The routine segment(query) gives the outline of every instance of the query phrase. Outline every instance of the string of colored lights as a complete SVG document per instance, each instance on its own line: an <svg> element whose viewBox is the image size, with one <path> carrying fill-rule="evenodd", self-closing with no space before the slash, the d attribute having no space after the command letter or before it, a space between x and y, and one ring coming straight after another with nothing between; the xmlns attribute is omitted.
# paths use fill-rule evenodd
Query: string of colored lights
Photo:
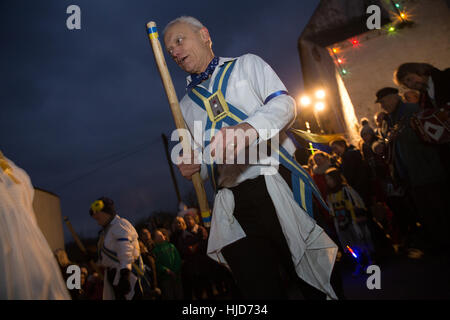
<svg viewBox="0 0 450 320"><path fill-rule="evenodd" d="M340 71L340 74L345 76L347 74L347 70L342 67L342 59L337 57L336 53L338 53L338 48L333 48L331 51L333 57Z"/></svg>
<svg viewBox="0 0 450 320"><path fill-rule="evenodd" d="M399 2L394 2L394 0L390 0L390 2L395 11L395 13L398 17L402 24L407 24L412 22L408 20L408 15L403 5ZM344 76L348 75L348 71L343 65L346 60L338 56L337 54L341 48L333 47L330 51L336 66L337 66L341 75ZM398 28L395 27L394 22L385 29L389 35L397 31ZM357 37L353 37L350 41L354 49L355 48L360 46L360 41Z"/></svg>
<svg viewBox="0 0 450 320"><path fill-rule="evenodd" d="M395 2L392 0L390 0L390 2L392 5L392 6L396 12L396 13L399 17L402 22L406 22L407 20L407 16L405 12L406 11L400 11L400 10L402 7L400 3L399 2Z"/></svg>

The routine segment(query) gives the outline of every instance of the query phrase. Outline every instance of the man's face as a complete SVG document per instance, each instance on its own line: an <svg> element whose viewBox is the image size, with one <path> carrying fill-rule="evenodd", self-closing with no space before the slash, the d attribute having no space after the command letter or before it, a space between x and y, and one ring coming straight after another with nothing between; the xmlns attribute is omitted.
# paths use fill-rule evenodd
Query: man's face
<svg viewBox="0 0 450 320"><path fill-rule="evenodd" d="M213 57L212 51L210 45L210 37L207 29L203 28L199 30L195 30L193 26L192 26L187 23L181 22L173 25L168 29L164 35L164 42L168 53L181 69L188 73L199 73L204 72L209 63Z"/></svg>
<svg viewBox="0 0 450 320"><path fill-rule="evenodd" d="M403 77L402 81L405 86L411 89L416 90L423 91L427 90L428 84L427 86L427 82L428 78L425 76L421 76L417 74L413 73L408 73Z"/></svg>
<svg viewBox="0 0 450 320"><path fill-rule="evenodd" d="M104 226L107 225L107 224L111 218L111 215L102 211L98 212L96 212L92 214L92 218L97 221L97 222L100 226Z"/></svg>
<svg viewBox="0 0 450 320"><path fill-rule="evenodd" d="M379 102L380 102L382 109L388 113L391 113L395 111L400 100L400 96L397 94L390 94L381 98Z"/></svg>

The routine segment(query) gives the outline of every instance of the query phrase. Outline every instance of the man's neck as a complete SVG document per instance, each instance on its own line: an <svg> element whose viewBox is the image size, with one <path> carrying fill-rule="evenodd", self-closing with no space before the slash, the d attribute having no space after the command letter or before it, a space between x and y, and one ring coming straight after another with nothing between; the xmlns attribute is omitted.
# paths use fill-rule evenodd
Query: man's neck
<svg viewBox="0 0 450 320"><path fill-rule="evenodd" d="M112 217L107 221L103 227L103 229L105 229L109 226L112 221L116 216L117 215L112 215L114 216L110 216Z"/></svg>
<svg viewBox="0 0 450 320"><path fill-rule="evenodd" d="M195 74L199 74L206 71L207 68L211 62L214 58L215 57L213 53L212 51L205 60L205 62L201 69L202 71Z"/></svg>

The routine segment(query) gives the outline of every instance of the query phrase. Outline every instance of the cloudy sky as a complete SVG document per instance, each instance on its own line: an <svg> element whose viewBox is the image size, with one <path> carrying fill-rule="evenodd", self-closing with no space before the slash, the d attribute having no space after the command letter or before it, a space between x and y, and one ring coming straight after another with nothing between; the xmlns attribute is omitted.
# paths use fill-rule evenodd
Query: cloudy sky
<svg viewBox="0 0 450 320"><path fill-rule="evenodd" d="M181 15L194 15L207 26L213 39L215 55L231 57L249 53L258 54L274 68L293 96L298 96L302 89L301 69L297 47L297 40L319 1L315 0L284 0L276 1L254 0L205 1L95 0L42 0L36 1L14 0L0 0L0 150L29 174L35 187L51 191L60 197L63 216L68 216L77 231L84 236L94 236L99 228L87 213L90 203L101 195L114 199L119 213L134 222L157 210L176 211L177 201L166 160L161 137L162 132L169 136L174 128L173 120L159 76L145 29L146 22L153 20L158 24L160 32L171 19ZM67 30L67 7L74 4L81 8L81 30ZM179 99L184 93L185 74L166 56ZM177 179L184 197L192 189L191 184L183 180L176 169ZM71 239L65 229L66 241Z"/></svg>

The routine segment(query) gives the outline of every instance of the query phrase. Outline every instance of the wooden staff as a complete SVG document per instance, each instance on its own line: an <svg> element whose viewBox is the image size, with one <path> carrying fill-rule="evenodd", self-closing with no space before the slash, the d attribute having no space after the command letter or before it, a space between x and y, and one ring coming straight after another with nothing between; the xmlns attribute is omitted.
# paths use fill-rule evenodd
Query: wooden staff
<svg viewBox="0 0 450 320"><path fill-rule="evenodd" d="M63 217L64 221L72 236L82 253L89 258L88 252L75 231L71 223L68 218L69 217ZM92 259L89 259L89 263L92 268L97 272L100 279L103 280L103 274L99 267L95 263Z"/></svg>
<svg viewBox="0 0 450 320"><path fill-rule="evenodd" d="M168 140L165 134L162 134L162 138L165 151L170 171L171 176L174 186L178 201L178 205L182 202L180 193L176 179L172 165L171 161L170 160L170 156L168 146Z"/></svg>
<svg viewBox="0 0 450 320"><path fill-rule="evenodd" d="M178 99L172 81L165 59L161 45L159 40L155 22L152 21L147 23L147 28L148 34L153 51L156 62L163 84L168 100L177 129L183 129L187 130L185 124L179 105ZM210 227L210 217L211 215L202 179L199 172L197 172L192 177L192 181L194 185L204 224L206 227ZM183 152L187 150L191 150L190 142L186 139L183 139L180 134L180 138L183 148Z"/></svg>

